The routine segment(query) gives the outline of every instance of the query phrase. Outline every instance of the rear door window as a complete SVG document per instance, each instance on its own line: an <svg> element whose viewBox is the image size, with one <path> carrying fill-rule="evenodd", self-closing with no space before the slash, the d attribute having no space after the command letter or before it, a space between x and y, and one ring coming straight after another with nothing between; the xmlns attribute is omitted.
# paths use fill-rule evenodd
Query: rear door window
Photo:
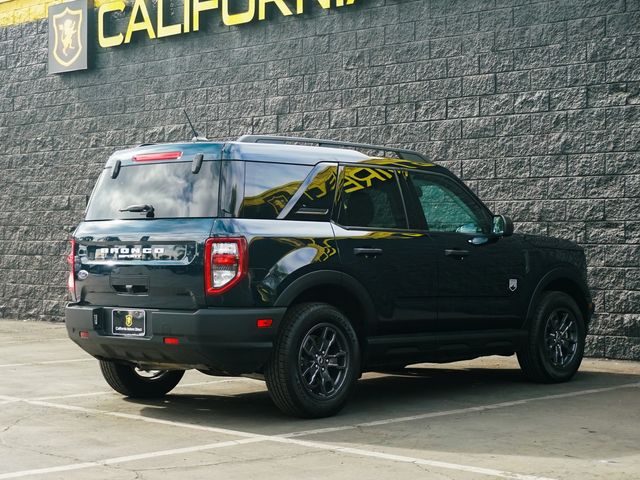
<svg viewBox="0 0 640 480"><path fill-rule="evenodd" d="M345 167L341 193L341 204L337 222L342 226L381 229L407 229L407 223L405 211L395 170L366 167Z"/></svg>
<svg viewBox="0 0 640 480"><path fill-rule="evenodd" d="M205 161L198 174L191 173L192 162L169 162L123 166L115 179L111 178L111 168L104 169L97 183L86 213L86 220L137 219L147 219L147 213L120 211L134 205L148 205L153 207L153 218L180 218L213 217L217 216L220 169L220 161Z"/></svg>

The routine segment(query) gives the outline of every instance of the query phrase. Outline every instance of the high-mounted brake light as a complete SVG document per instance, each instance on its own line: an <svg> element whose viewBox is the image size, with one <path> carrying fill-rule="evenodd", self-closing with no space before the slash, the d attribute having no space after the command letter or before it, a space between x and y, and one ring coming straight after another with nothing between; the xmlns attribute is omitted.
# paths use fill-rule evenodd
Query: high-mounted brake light
<svg viewBox="0 0 640 480"><path fill-rule="evenodd" d="M163 152L157 153L139 154L134 156L133 159L134 162L146 162L168 160L174 160L179 158L182 156L182 152Z"/></svg>
<svg viewBox="0 0 640 480"><path fill-rule="evenodd" d="M239 282L246 273L247 269L247 248L246 239L241 237L235 237L233 238L209 238L205 244L205 291L207 295L218 295L227 291Z"/></svg>
<svg viewBox="0 0 640 480"><path fill-rule="evenodd" d="M69 265L69 274L67 284L67 286L73 300L75 300L75 256L76 244L75 239L72 238L70 241L70 252L67 257L67 261Z"/></svg>

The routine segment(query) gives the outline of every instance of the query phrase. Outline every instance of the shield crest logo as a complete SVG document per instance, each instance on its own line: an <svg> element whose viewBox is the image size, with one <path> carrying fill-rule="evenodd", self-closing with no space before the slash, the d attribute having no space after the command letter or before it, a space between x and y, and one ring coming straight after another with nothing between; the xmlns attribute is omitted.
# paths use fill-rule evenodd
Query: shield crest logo
<svg viewBox="0 0 640 480"><path fill-rule="evenodd" d="M72 65L80 56L83 50L82 37L83 10L79 9L71 9L66 7L62 12L54 15L52 23L54 31L54 47L52 52L56 62L65 67Z"/></svg>
<svg viewBox="0 0 640 480"><path fill-rule="evenodd" d="M511 292L514 292L518 287L518 280L516 279L509 279L509 283L508 287Z"/></svg>

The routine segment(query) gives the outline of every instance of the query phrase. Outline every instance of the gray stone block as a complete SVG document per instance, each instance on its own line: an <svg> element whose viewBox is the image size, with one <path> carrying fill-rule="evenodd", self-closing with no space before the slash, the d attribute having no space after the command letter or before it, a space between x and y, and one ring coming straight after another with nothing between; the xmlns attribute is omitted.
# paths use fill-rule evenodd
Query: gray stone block
<svg viewBox="0 0 640 480"><path fill-rule="evenodd" d="M508 115L514 113L514 94L502 94L500 95L485 95L480 98L480 115L484 116L487 115Z"/></svg>
<svg viewBox="0 0 640 480"><path fill-rule="evenodd" d="M480 107L480 97L463 97L461 98L453 98L447 99L447 117L451 118L474 117L479 115Z"/></svg>
<svg viewBox="0 0 640 480"><path fill-rule="evenodd" d="M514 109L516 113L536 112L547 111L549 110L549 91L537 91L535 92L529 92L517 94L515 98Z"/></svg>
<svg viewBox="0 0 640 480"><path fill-rule="evenodd" d="M484 75L479 75L463 77L462 89L462 93L464 96L477 95L489 95L495 93L496 89L495 81L495 75L491 74L486 74Z"/></svg>

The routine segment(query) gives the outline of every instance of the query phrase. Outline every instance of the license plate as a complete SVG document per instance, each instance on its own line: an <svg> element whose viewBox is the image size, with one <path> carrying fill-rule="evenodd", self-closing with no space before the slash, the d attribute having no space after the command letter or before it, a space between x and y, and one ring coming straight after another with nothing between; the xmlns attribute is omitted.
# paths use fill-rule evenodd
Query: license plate
<svg viewBox="0 0 640 480"><path fill-rule="evenodd" d="M130 336L144 336L146 329L146 316L144 310L112 310L112 332L115 335Z"/></svg>

